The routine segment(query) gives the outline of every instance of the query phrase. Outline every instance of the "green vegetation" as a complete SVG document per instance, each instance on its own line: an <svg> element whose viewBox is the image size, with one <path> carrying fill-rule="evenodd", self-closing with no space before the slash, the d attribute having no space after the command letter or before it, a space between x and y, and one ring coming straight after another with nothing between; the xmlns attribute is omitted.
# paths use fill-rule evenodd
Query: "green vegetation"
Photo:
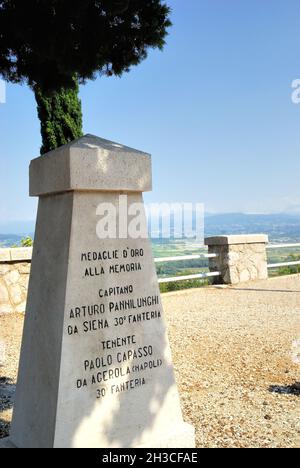
<svg viewBox="0 0 300 468"><path fill-rule="evenodd" d="M189 289L198 288L210 285L211 284L209 280L207 279L200 280L202 279L198 280L190 280L178 282L160 284L160 289L161 293L164 293L177 291Z"/></svg>
<svg viewBox="0 0 300 468"><path fill-rule="evenodd" d="M24 238L20 241L21 247L32 247L33 245L33 239L31 237L28 237Z"/></svg>
<svg viewBox="0 0 300 468"><path fill-rule="evenodd" d="M179 241L171 240L172 241L166 240L161 241L155 240L152 241L154 255L156 258L169 257L182 256L193 255L201 253L207 253L207 250L195 242L190 241L177 240Z"/></svg>
<svg viewBox="0 0 300 468"><path fill-rule="evenodd" d="M149 47L163 49L168 29L171 25L169 18L170 10L162 0L87 0L83 1L51 0L0 0L0 75L7 81L15 83L26 83L34 90L37 101L43 141L41 152L47 152L82 135L82 127L81 104L78 97L78 84L84 84L87 80L102 76L120 76L146 59Z"/></svg>
<svg viewBox="0 0 300 468"><path fill-rule="evenodd" d="M82 136L82 111L81 102L78 98L79 86L78 81L74 78L74 87L62 88L55 93L44 93L42 89L37 86L34 88L38 111L38 115L41 123L41 133L43 143L41 149L41 154L46 153Z"/></svg>
<svg viewBox="0 0 300 468"><path fill-rule="evenodd" d="M270 263L276 263L293 262L300 261L300 253L294 253L287 255L285 250L285 253L282 252L286 249L276 249L269 257ZM283 276L300 273L300 266L295 266L288 266L282 267L275 269L270 269L269 272L270 277ZM288 250L294 250L293 248Z"/></svg>
<svg viewBox="0 0 300 468"><path fill-rule="evenodd" d="M32 238L28 236L29 237L22 238L18 244L15 244L11 245L11 248L30 247L34 246L33 245L33 240Z"/></svg>
<svg viewBox="0 0 300 468"><path fill-rule="evenodd" d="M191 261L181 261L169 263L162 263L157 265L157 271L159 278L165 278L170 277L191 275L210 271L208 270L208 260L204 258L203 259ZM155 242L153 245L154 256L158 258L192 255L202 253L207 253L207 250L200 247L194 243L176 242L173 241L169 243L165 241L161 243ZM276 249L268 250L268 263L279 263L300 261L300 257L299 248L290 248L286 249ZM198 288L211 284L211 279L204 279L202 280L190 280L173 283L164 283L160 285L161 293L169 292L193 288ZM270 269L269 272L270 277L273 277L300 273L300 266L288 266L275 269ZM292 242L289 238L287 241Z"/></svg>
<svg viewBox="0 0 300 468"><path fill-rule="evenodd" d="M278 270L277 274L278 276L282 276L294 274L300 273L300 266L291 266L289 267L283 267Z"/></svg>
<svg viewBox="0 0 300 468"><path fill-rule="evenodd" d="M180 276L185 276L208 272L208 260L204 257L203 259L172 262L166 262L157 264L157 273L159 278L164 278ZM194 242L174 241L169 242L167 241L153 241L153 252L155 258L159 258L194 255L202 253L207 253L206 249ZM191 280L186 280L178 282L166 283L160 284L160 289L162 293L177 291L194 288L198 288L212 284L209 279L196 279Z"/></svg>
<svg viewBox="0 0 300 468"><path fill-rule="evenodd" d="M202 259L173 262L166 262L157 264L157 273L159 278L164 278L182 276L186 276L208 272L208 259ZM153 241L153 249L154 257L159 258L182 256L193 255L203 253L207 253L206 249L192 242L174 241L169 242L165 241L160 243L157 241ZM209 278L202 279L184 280L185 281L166 283L160 284L160 289L162 293L177 291L194 288L199 288L210 285L213 281ZM286 249L276 249L268 250L268 263L279 263L300 261L300 255L299 248L290 248ZM269 276L272 277L288 275L300 273L300 265L298 266L287 266L269 270ZM34 244L31 237L22 238L17 244L12 245L12 247L30 247Z"/></svg>

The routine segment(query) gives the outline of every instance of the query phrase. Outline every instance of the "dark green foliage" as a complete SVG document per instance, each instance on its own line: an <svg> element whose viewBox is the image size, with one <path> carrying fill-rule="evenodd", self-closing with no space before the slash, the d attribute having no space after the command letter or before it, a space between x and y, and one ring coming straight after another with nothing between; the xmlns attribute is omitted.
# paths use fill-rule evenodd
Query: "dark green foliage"
<svg viewBox="0 0 300 468"><path fill-rule="evenodd" d="M99 75L119 76L145 59L149 48L163 48L169 24L169 8L160 0L0 0L0 74L5 80L17 83L27 82L38 96L39 111L42 121L42 129L44 140L44 148L48 149L81 134L78 128L80 124L80 102L75 100L74 76L80 84ZM75 108L70 115L62 116L62 112L68 113L71 101L75 102ZM58 104L60 108L59 115L54 116L54 110L49 108ZM63 105L64 97L68 102Z"/></svg>
<svg viewBox="0 0 300 468"><path fill-rule="evenodd" d="M34 90L38 108L38 113L41 124L41 131L43 144L41 148L41 154L46 153L70 142L82 136L82 114L81 103L78 97L78 82L74 79L74 86L69 88L62 88L57 91L50 91L46 92L36 86Z"/></svg>
<svg viewBox="0 0 300 468"><path fill-rule="evenodd" d="M203 279L205 280L188 280L179 282L167 283L160 284L160 289L161 293L173 292L178 291L189 289L195 289L210 285L211 284L209 280L207 279Z"/></svg>
<svg viewBox="0 0 300 468"><path fill-rule="evenodd" d="M46 0L0 0L0 66L1 74L10 81L19 82L26 81L32 86L38 85L44 89L55 89L72 86L74 76L78 75L80 81L94 78L97 73L120 75L132 65L136 65L146 58L148 47L163 47L167 29L170 24L168 19L169 9L159 0Z"/></svg>
<svg viewBox="0 0 300 468"><path fill-rule="evenodd" d="M30 236L23 238L17 244L13 244L10 246L11 248L28 247L32 247L33 245L33 240Z"/></svg>
<svg viewBox="0 0 300 468"><path fill-rule="evenodd" d="M270 275L271 277L278 276L283 276L295 274L299 274L300 272L300 265L297 265L293 266L287 266L281 267L277 269L271 269L270 271ZM300 255L298 254L291 254L283 258L276 259L270 263L276 263L292 262L296 262L300 261Z"/></svg>
<svg viewBox="0 0 300 468"><path fill-rule="evenodd" d="M32 247L33 245L33 240L32 238L28 236L28 237L23 238L20 242L22 248L23 247Z"/></svg>
<svg viewBox="0 0 300 468"><path fill-rule="evenodd" d="M277 275L280 276L285 276L289 275L298 274L300 273L300 266L286 266L288 267L283 267L279 269L278 270Z"/></svg>

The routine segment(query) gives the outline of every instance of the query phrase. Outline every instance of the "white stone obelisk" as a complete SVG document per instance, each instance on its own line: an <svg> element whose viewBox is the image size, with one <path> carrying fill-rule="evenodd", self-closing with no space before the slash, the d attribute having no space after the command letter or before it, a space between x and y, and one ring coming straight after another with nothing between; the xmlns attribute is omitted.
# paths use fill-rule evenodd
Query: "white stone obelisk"
<svg viewBox="0 0 300 468"><path fill-rule="evenodd" d="M127 196L128 210L134 224L136 208L143 201L142 192L151 190L151 159L149 155L93 136L87 135L77 141L32 161L30 169L30 194L39 197L39 204L24 332L10 443L19 448L157 448L194 448L194 429L183 421L155 268L149 239L124 236L106 239L99 237L99 225L105 217L113 224L114 214L120 215L115 224L115 232L124 231L124 215L120 211L120 195ZM143 211L139 219L146 223Z"/></svg>

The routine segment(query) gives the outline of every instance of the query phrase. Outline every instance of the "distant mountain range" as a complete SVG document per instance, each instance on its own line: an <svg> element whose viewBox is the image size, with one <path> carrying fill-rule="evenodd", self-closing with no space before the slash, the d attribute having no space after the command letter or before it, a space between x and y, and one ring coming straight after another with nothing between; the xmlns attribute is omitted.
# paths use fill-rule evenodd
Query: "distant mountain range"
<svg viewBox="0 0 300 468"><path fill-rule="evenodd" d="M23 238L28 236L33 237L35 228L35 221L14 221L16 222L0 223L0 247L8 247L12 245L18 245Z"/></svg>
<svg viewBox="0 0 300 468"><path fill-rule="evenodd" d="M238 234L248 234L263 233L268 234L272 242L300 242L300 214L253 214L235 213L213 214L208 213L205 217L205 236L215 235ZM28 236L33 236L35 225L34 221L18 222L0 223L0 246L8 246L19 243L22 238Z"/></svg>
<svg viewBox="0 0 300 468"><path fill-rule="evenodd" d="M35 221L31 220L33 221L18 221L4 222L0 222L0 234L11 234L24 236L22 235L28 235L29 233L33 233L35 229Z"/></svg>
<svg viewBox="0 0 300 468"><path fill-rule="evenodd" d="M205 218L205 230L206 236L216 235L237 234L252 234L261 233L268 234L272 242L281 241L291 241L300 242L300 214L295 215L287 214L254 214L232 213L227 213L225 214L217 214L213 215L207 214Z"/></svg>

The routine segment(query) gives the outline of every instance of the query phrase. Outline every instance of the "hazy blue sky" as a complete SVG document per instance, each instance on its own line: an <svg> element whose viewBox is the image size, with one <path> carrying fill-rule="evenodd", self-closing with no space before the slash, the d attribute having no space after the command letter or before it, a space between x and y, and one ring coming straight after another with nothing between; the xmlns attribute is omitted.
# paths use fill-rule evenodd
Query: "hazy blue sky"
<svg viewBox="0 0 300 468"><path fill-rule="evenodd" d="M300 25L300 0L168 0L173 10L172 19L174 23L164 52L150 52L148 60L121 79L107 78L88 83L81 91L84 114L84 131L153 153L154 191L145 198L149 202L184 201L205 202L207 211L222 212L244 211L249 212L289 211L300 207L299 181L300 167L300 106L291 103L292 81L300 77L299 45ZM28 166L30 159L38 156L40 143L39 126L32 92L25 86L8 85L7 103L0 106L0 221L34 219L36 202L28 197Z"/></svg>

